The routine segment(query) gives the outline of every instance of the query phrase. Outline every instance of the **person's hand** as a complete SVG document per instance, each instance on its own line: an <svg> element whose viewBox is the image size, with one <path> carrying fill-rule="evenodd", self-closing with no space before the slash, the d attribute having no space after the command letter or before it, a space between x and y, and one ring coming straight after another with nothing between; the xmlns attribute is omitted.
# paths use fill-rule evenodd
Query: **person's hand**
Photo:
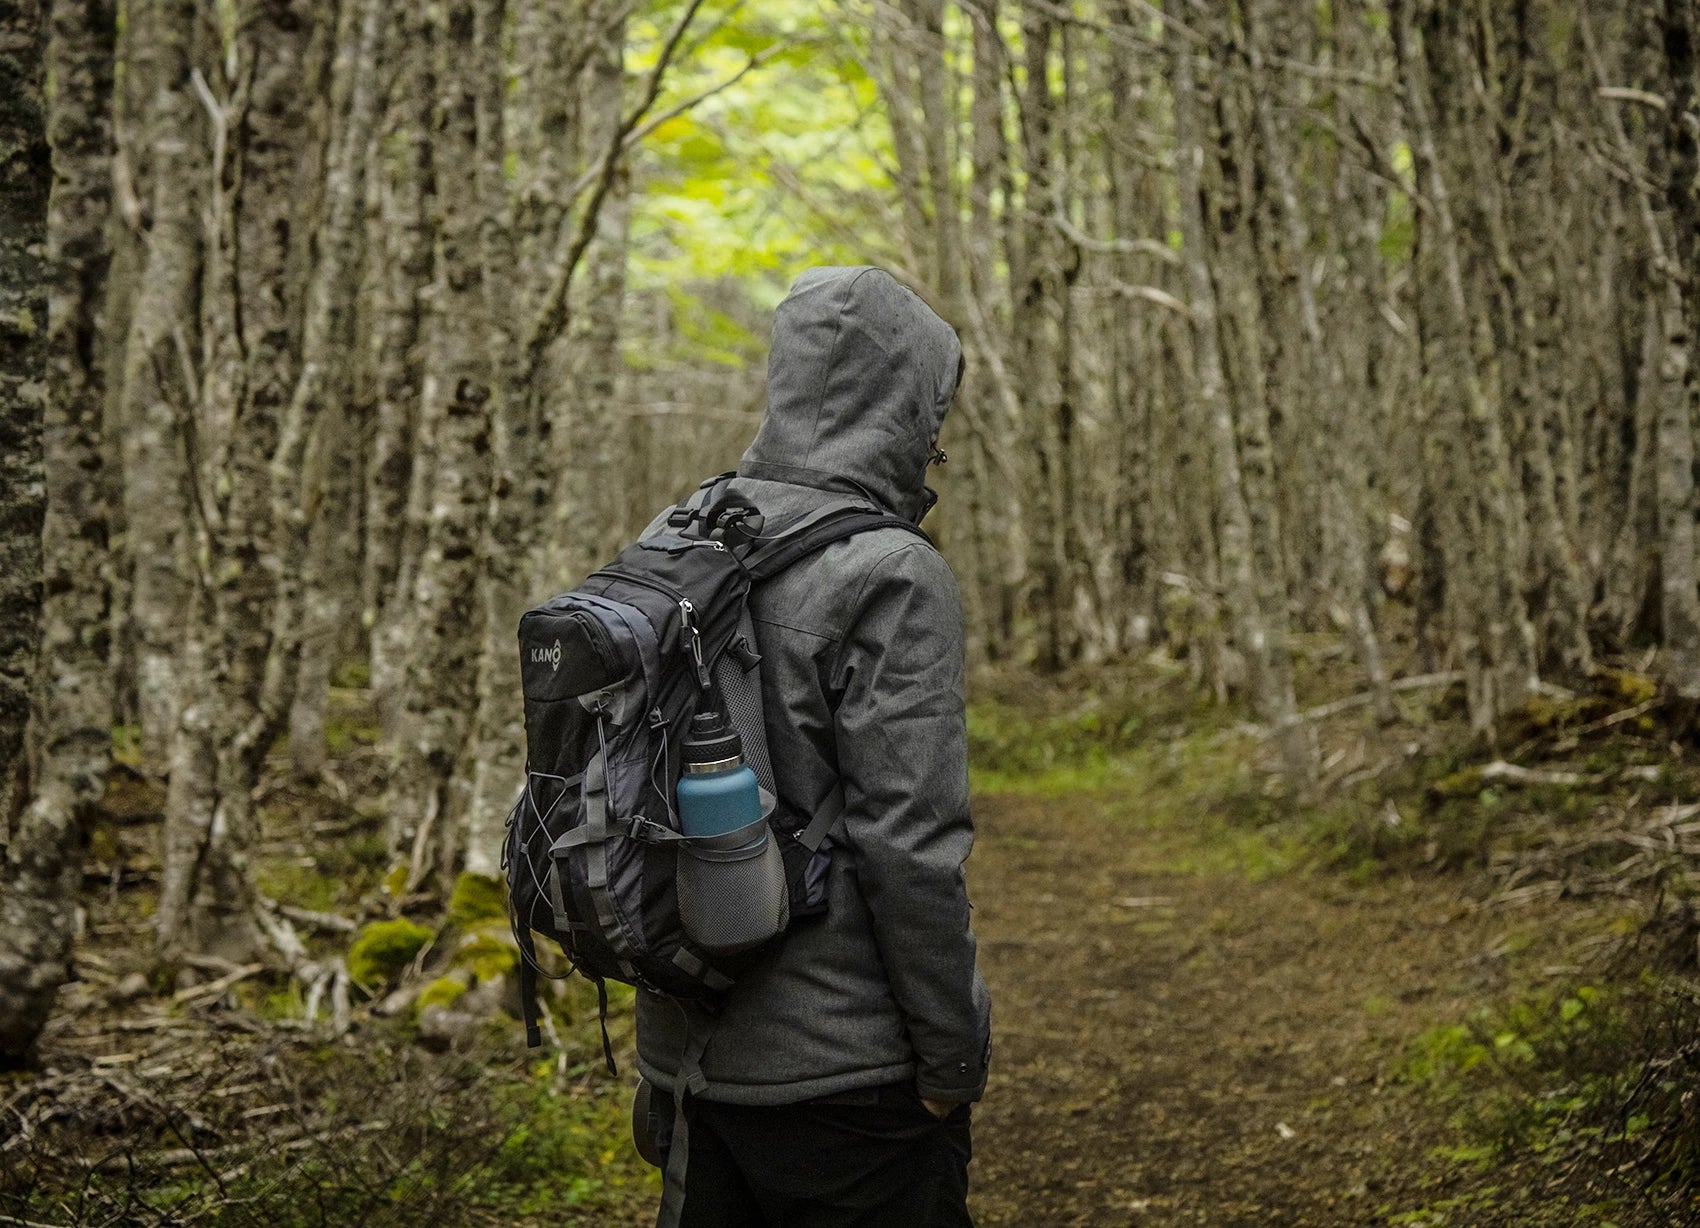
<svg viewBox="0 0 1700 1228"><path fill-rule="evenodd" d="M936 1118L943 1120L959 1106L954 1102L927 1099L923 1098L922 1102L924 1107Z"/></svg>

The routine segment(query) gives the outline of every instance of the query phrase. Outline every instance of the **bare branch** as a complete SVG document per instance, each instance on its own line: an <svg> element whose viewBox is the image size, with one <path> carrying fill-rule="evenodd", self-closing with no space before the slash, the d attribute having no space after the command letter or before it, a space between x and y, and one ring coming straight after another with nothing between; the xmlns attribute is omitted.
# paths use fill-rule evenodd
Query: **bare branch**
<svg viewBox="0 0 1700 1228"><path fill-rule="evenodd" d="M590 243L601 206L611 186L629 134L642 122L657 100L665 74L704 0L690 0L667 38L645 84L642 98L630 116L622 122L603 154L595 185L580 217L578 230L551 274L549 286L535 319L527 330L524 343L526 384L532 383L543 362L549 344L565 329L569 319L568 292L574 272Z"/></svg>
<svg viewBox="0 0 1700 1228"><path fill-rule="evenodd" d="M703 102L731 88L751 72L769 61L782 51L790 49L792 44L778 43L748 58L747 63L731 76L655 114L625 135L620 146L621 153L627 152L639 144L663 124L692 110ZM586 170L570 187L565 194L565 203L569 206L601 176L600 165Z"/></svg>
<svg viewBox="0 0 1700 1228"><path fill-rule="evenodd" d="M1086 251L1108 254L1137 254L1155 257L1167 264L1178 267L1181 262L1179 253L1162 241L1151 239L1099 239L1087 234L1076 226L1061 211L1051 214L1049 220L1072 244Z"/></svg>
<svg viewBox="0 0 1700 1228"><path fill-rule="evenodd" d="M1632 87L1610 86L1599 86L1595 92L1602 99L1618 101L1636 102L1661 112L1666 111L1668 104L1664 98L1650 92Z"/></svg>

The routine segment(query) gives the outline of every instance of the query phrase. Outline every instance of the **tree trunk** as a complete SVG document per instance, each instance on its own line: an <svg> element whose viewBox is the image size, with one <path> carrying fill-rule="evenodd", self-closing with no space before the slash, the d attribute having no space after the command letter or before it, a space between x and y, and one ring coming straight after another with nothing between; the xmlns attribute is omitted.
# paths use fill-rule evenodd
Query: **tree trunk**
<svg viewBox="0 0 1700 1228"><path fill-rule="evenodd" d="M386 142L396 147L395 157L383 159L378 234L383 246L384 279L372 326L375 351L376 419L368 469L365 514L364 622L369 629L371 686L384 745L393 755L404 697L406 646L414 581L423 544L432 459L418 411L422 378L419 345L425 311L424 293L432 278L433 243L428 207L433 193L431 129L435 84L431 25L424 8L408 5L396 19L394 61L396 70Z"/></svg>
<svg viewBox="0 0 1700 1228"><path fill-rule="evenodd" d="M1049 82L1058 24L1050 17L1030 11L1023 18L1027 87L1021 99L1023 164L1027 174L1021 205L1023 240L1019 274L1012 268L1012 335L1015 369L1020 372L1021 443L1033 463L1034 498L1028 519L1033 528L1030 561L1038 582L1031 596L1039 632L1036 663L1041 670L1057 671L1074 659L1079 644L1074 633L1072 569L1064 550L1071 510L1060 503L1067 476L1060 431L1072 413L1066 380L1064 298L1070 290L1060 236L1052 217L1057 209L1058 174L1055 131L1057 102Z"/></svg>
<svg viewBox="0 0 1700 1228"><path fill-rule="evenodd" d="M1200 103L1194 81L1193 50L1177 40L1173 42L1175 58L1175 130L1179 226L1188 281L1199 405L1209 436L1218 520L1217 541L1225 599L1235 640L1252 673L1252 692L1261 718L1276 727L1286 772L1297 787L1307 786L1314 772L1308 734L1298 714L1291 687L1291 673L1270 669L1268 629L1239 454L1236 425L1223 374L1216 293L1206 232L1199 174L1206 154L1198 133Z"/></svg>
<svg viewBox="0 0 1700 1228"><path fill-rule="evenodd" d="M43 420L49 377L56 386L66 369L49 365L49 300L41 257L47 240L51 168L43 96L43 22L37 4L24 0L0 11L0 832L7 836L4 862L0 864L0 1049L0 1066L11 1065L31 1047L55 987L66 978L69 931L64 892L66 837L32 810L14 830L16 816L31 787L24 746L41 629L43 569ZM28 927L39 920L49 932L37 934Z"/></svg>
<svg viewBox="0 0 1700 1228"><path fill-rule="evenodd" d="M1264 5L1245 4L1249 66L1253 75L1251 95L1263 170L1272 186L1284 257L1278 265L1291 287L1297 308L1300 346L1298 381L1315 421L1308 437L1314 441L1321 478L1321 519L1326 542L1336 542L1337 598L1343 604L1380 721L1391 724L1398 716L1385 668L1370 601L1367 552L1361 508L1366 480L1350 445L1353 417L1365 408L1347 398L1344 369L1338 351L1327 346L1309 267L1309 233L1301 208L1286 138L1276 121L1271 95L1275 83L1265 70L1260 40L1266 36L1260 15Z"/></svg>
<svg viewBox="0 0 1700 1228"><path fill-rule="evenodd" d="M1662 623L1667 681L1684 701L1700 700L1700 591L1697 587L1694 462L1694 425L1700 402L1700 279L1700 207L1697 203L1700 135L1695 132L1696 20L1692 0L1665 0L1664 47L1669 93L1664 149L1666 197L1672 238L1662 268L1665 351L1660 371L1662 385L1658 429L1659 458L1658 493L1661 530Z"/></svg>
<svg viewBox="0 0 1700 1228"><path fill-rule="evenodd" d="M325 218L319 233L319 258L311 273L306 295L300 367L272 465L273 516L277 526L278 574L285 578L277 597L264 704L270 714L288 706L292 754L297 772L315 778L322 767L326 694L344 598L340 562L347 513L352 504L354 434L344 413L325 414L354 401L355 313L362 277L366 168L378 111L378 71L388 14L388 0L364 0L353 45L338 57L337 75L349 100L328 161ZM311 487L302 477L309 470L319 475L319 484Z"/></svg>
<svg viewBox="0 0 1700 1228"><path fill-rule="evenodd" d="M1522 559L1509 460L1499 411L1478 364L1491 344L1466 289L1459 236L1429 110L1429 98L1454 99L1452 53L1443 31L1417 43L1406 0L1392 0L1390 11L1411 137L1418 189L1428 204L1417 220L1417 297L1428 423L1425 428L1425 482L1438 518L1440 548L1444 552L1448 617L1464 659L1471 724L1479 732L1490 733L1499 715L1522 701L1537 686L1534 635L1521 590ZM1449 151L1478 137L1467 131L1450 133ZM1430 72L1432 65L1442 69L1438 80Z"/></svg>
<svg viewBox="0 0 1700 1228"><path fill-rule="evenodd" d="M112 131L108 105L113 84L115 15L109 3L54 4L48 56L55 86L49 117L54 179L47 222L49 359L43 440L46 510L41 539L44 583L35 713L37 750L33 793L0 876L0 1066L26 1054L47 1019L57 989L69 976L84 822L102 794L110 757L112 706L109 666L110 595L103 428L105 392L100 331L109 258L105 235L111 198Z"/></svg>
<svg viewBox="0 0 1700 1228"><path fill-rule="evenodd" d="M160 954L170 962L195 951L237 961L252 959L262 948L263 928L249 860L259 833L252 798L262 762L279 729L282 713L264 694L273 653L275 605L279 598L275 466L282 419L294 379L291 302L286 292L298 223L299 175L305 146L305 99L299 87L310 25L304 0L253 0L242 10L231 54L248 70L229 99L216 101L202 316L209 358L197 409L181 421L182 447L194 460L190 470L197 556L201 561L176 671L181 694L166 807L161 890L155 921Z"/></svg>
<svg viewBox="0 0 1700 1228"><path fill-rule="evenodd" d="M476 717L471 730L472 782L460 839L467 872L492 880L499 877L502 825L524 779L525 754L515 630L527 602L551 481L538 473L533 456L548 453L544 391L519 377L515 322L525 316L512 308L498 282L499 270L512 261L512 237L503 224L508 204L501 163L504 108L501 77L502 0L480 0L474 85L479 97L477 207L484 217L484 309L503 361L492 423L494 487L481 539L483 573ZM619 44L612 46L612 65L604 47L591 55L599 85L591 109L614 115L604 139L612 138L619 111ZM584 481L574 501L589 522L574 533L581 548L597 549L597 513L582 508L600 474L579 464L573 467ZM588 405L589 416L603 419L607 405ZM598 440L597 451L607 456L607 440Z"/></svg>
<svg viewBox="0 0 1700 1228"><path fill-rule="evenodd" d="M441 166L459 168L439 181L436 206L435 279L428 292L427 342L421 416L434 458L424 544L406 613L404 711L390 779L388 836L392 848L412 847L411 888L441 868L441 847L454 828L452 789L476 700L476 670L483 623L478 588L481 537L490 497L490 431L492 383L479 233L478 164L479 53L474 35L476 5L470 0L456 0L444 7L437 42L440 107L435 148Z"/></svg>
<svg viewBox="0 0 1700 1228"><path fill-rule="evenodd" d="M178 418L196 398L199 373L193 368L200 351L198 312L202 238L199 212L206 165L206 117L190 82L198 7L192 0L139 0L129 12L135 55L127 69L151 91L144 126L151 194L145 260L133 302L122 376L122 435L127 558L131 561L129 623L135 651L135 683L144 764L156 770L164 766L174 725L177 693L176 659L184 611L190 603L187 472L179 441Z"/></svg>

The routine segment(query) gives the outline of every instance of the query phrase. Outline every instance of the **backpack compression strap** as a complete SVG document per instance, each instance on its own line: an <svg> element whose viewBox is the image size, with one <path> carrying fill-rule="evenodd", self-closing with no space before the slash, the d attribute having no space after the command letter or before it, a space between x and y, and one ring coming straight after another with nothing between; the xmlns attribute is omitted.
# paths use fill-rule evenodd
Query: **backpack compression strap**
<svg viewBox="0 0 1700 1228"><path fill-rule="evenodd" d="M688 499L675 506L669 514L667 524L673 529L683 531L689 528L693 522L702 518L707 509L723 493L726 486L736 475L736 471L727 471L704 481Z"/></svg>

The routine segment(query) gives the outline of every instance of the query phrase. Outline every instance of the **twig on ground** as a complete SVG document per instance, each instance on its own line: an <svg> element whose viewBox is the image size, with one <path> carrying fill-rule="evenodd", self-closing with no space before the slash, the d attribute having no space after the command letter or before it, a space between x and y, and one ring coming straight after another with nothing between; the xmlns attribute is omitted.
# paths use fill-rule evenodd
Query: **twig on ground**
<svg viewBox="0 0 1700 1228"><path fill-rule="evenodd" d="M360 1134L389 1129L391 1123L380 1119L298 1137L267 1136L205 1150L185 1147L155 1153L145 1158L143 1162L162 1167L179 1167L234 1156L260 1148L291 1151Z"/></svg>
<svg viewBox="0 0 1700 1228"><path fill-rule="evenodd" d="M205 998L216 997L232 986L265 970L264 965L256 963L241 966L211 982L177 991L172 997L172 1003L181 1004Z"/></svg>

